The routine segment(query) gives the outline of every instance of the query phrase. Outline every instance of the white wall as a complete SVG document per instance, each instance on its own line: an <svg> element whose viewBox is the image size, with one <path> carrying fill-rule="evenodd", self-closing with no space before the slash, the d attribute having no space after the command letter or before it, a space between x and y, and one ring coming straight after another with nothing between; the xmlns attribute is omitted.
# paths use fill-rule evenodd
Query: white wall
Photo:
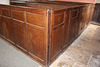
<svg viewBox="0 0 100 67"><path fill-rule="evenodd" d="M100 3L100 0L96 0L96 3Z"/></svg>
<svg viewBox="0 0 100 67"><path fill-rule="evenodd" d="M0 0L0 4L5 4L9 5L10 1L8 0Z"/></svg>

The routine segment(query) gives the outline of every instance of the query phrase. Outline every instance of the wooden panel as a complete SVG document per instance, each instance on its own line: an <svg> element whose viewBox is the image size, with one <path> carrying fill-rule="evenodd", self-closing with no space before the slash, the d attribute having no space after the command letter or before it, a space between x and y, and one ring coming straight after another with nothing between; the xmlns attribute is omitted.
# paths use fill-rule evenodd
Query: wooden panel
<svg viewBox="0 0 100 67"><path fill-rule="evenodd" d="M2 16L0 16L0 34L2 34Z"/></svg>
<svg viewBox="0 0 100 67"><path fill-rule="evenodd" d="M26 38L27 34L26 36L26 29L25 25L21 24L15 23L15 33L16 37L15 35L16 41L15 39L16 42L15 43L21 47L25 49L28 49L28 45L26 45L26 40L27 42Z"/></svg>
<svg viewBox="0 0 100 67"><path fill-rule="evenodd" d="M83 7L81 7L79 12L79 16L78 20L80 21L77 22L81 23L79 25L79 32L81 32L83 28L82 29L83 19L82 19L84 15L83 13L85 12L82 11Z"/></svg>
<svg viewBox="0 0 100 67"><path fill-rule="evenodd" d="M44 42L44 32L40 31L41 30L34 29L27 27L28 40L29 52L34 55L38 57L39 59L43 61L46 57L45 54L45 50L44 45L45 47Z"/></svg>
<svg viewBox="0 0 100 67"><path fill-rule="evenodd" d="M75 22L75 38L78 34L79 30L79 26L80 24L78 19L79 17L79 8L81 7L78 7L77 10L77 14L76 18L74 22Z"/></svg>
<svg viewBox="0 0 100 67"><path fill-rule="evenodd" d="M76 20L75 21L76 23L75 28L76 26L75 31L75 36L77 36L79 32L79 26L80 22L79 24L78 19L79 18L78 16Z"/></svg>
<svg viewBox="0 0 100 67"><path fill-rule="evenodd" d="M79 2L86 3L95 3L96 0L55 0L58 1L62 1L69 2L67 1L72 2L78 2L81 3Z"/></svg>
<svg viewBox="0 0 100 67"><path fill-rule="evenodd" d="M54 19L54 26L58 25L62 23L64 23L64 13L59 13L61 14L55 14L54 17L55 21Z"/></svg>
<svg viewBox="0 0 100 67"><path fill-rule="evenodd" d="M82 12L82 22L81 29L83 30L85 26L85 24L88 20L85 19L88 18L89 14L87 16L87 7L85 7L87 6L83 7Z"/></svg>
<svg viewBox="0 0 100 67"><path fill-rule="evenodd" d="M91 7L90 17L89 19L91 22L92 19L95 6L95 5L92 4ZM100 22L100 18L99 20L100 16L100 7L98 11L99 11L98 15L99 13L97 20L97 22ZM88 24L90 23L88 22L87 22Z"/></svg>
<svg viewBox="0 0 100 67"><path fill-rule="evenodd" d="M91 12L94 10L91 10L91 6L90 5L86 11L88 12L86 12L87 14L87 19L85 15L85 20L87 20L87 22L85 22L85 27L88 23L89 21L90 23Z"/></svg>
<svg viewBox="0 0 100 67"><path fill-rule="evenodd" d="M19 20L24 21L24 11L21 11L13 10L11 11L12 13L12 18Z"/></svg>
<svg viewBox="0 0 100 67"><path fill-rule="evenodd" d="M72 40L78 33L78 29L79 25L78 20L79 16L78 18L79 14L79 7L75 8L74 7L71 11L71 22L70 20L71 27L69 27L73 29L72 32L72 33L70 31L69 35L71 33L72 39L71 37ZM73 24L74 24L74 25L73 26Z"/></svg>
<svg viewBox="0 0 100 67"><path fill-rule="evenodd" d="M2 17L1 28L1 34L6 37L6 24L5 17Z"/></svg>
<svg viewBox="0 0 100 67"><path fill-rule="evenodd" d="M2 15L9 17L12 16L10 14L10 10L5 8L2 8Z"/></svg>
<svg viewBox="0 0 100 67"><path fill-rule="evenodd" d="M64 31L64 41L63 48L69 45L67 45L68 43L68 36L69 24L70 12L70 10L67 10L65 14L65 18Z"/></svg>
<svg viewBox="0 0 100 67"><path fill-rule="evenodd" d="M44 15L40 14L30 13L27 12L26 14L27 18L27 23L29 23L35 25L42 26L43 28L44 24Z"/></svg>
<svg viewBox="0 0 100 67"><path fill-rule="evenodd" d="M78 33L77 27L78 25L77 21L78 19L78 11L75 11L77 15L74 16L73 10L78 10L78 8L73 8L75 9L71 9L71 15L69 25L68 37L68 41L71 41Z"/></svg>
<svg viewBox="0 0 100 67"><path fill-rule="evenodd" d="M1 16L1 12L2 12L0 7L0 14Z"/></svg>
<svg viewBox="0 0 100 67"><path fill-rule="evenodd" d="M92 21L95 21L100 23L100 4L99 3L95 5L95 7L93 15Z"/></svg>
<svg viewBox="0 0 100 67"><path fill-rule="evenodd" d="M64 36L63 37L64 33L64 26L63 26L59 28L58 28L54 30L53 29L52 36L52 43L50 47L50 54L51 60L55 58L56 56L57 55L58 55L61 50L62 49Z"/></svg>
<svg viewBox="0 0 100 67"><path fill-rule="evenodd" d="M72 12L71 17L74 18L78 17L79 10L77 9L79 8L74 8L73 10L72 8L71 14Z"/></svg>
<svg viewBox="0 0 100 67"><path fill-rule="evenodd" d="M68 37L69 35L68 39L69 37L68 41L71 41L75 36L76 24L77 19L76 18L72 20L71 20L69 28L69 32L67 33L69 34Z"/></svg>
<svg viewBox="0 0 100 67"><path fill-rule="evenodd" d="M15 30L14 26L15 26L13 22L12 23L11 19L7 18L5 18L6 25L7 31L6 29L7 37L8 39L14 42L15 42Z"/></svg>
<svg viewBox="0 0 100 67"><path fill-rule="evenodd" d="M90 20L89 21L91 11L90 6L91 5L87 6L85 11L84 18L84 24L82 25L86 26L87 24Z"/></svg>
<svg viewBox="0 0 100 67"><path fill-rule="evenodd" d="M86 7L80 7L80 8L79 12L80 10L79 15L78 21L79 19L78 24L79 22L79 32L80 32L84 29L85 23L87 20L84 18L87 18L87 12Z"/></svg>

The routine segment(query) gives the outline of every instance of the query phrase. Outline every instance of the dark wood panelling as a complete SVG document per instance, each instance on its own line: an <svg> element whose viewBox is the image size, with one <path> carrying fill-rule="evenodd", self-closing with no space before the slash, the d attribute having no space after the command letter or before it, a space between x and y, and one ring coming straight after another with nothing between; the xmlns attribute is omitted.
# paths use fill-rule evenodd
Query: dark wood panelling
<svg viewBox="0 0 100 67"><path fill-rule="evenodd" d="M77 22L81 23L79 25L79 32L83 30L84 26L85 21L86 23L85 16L85 12L87 16L86 9L86 7L81 7L79 10L79 16L78 20L80 21Z"/></svg>
<svg viewBox="0 0 100 67"><path fill-rule="evenodd" d="M22 21L24 21L24 11L22 11L12 10L11 13L12 18Z"/></svg>
<svg viewBox="0 0 100 67"><path fill-rule="evenodd" d="M58 55L61 50L62 46L63 46L63 42L64 36L63 37L64 33L64 26L61 26L61 27L54 30L53 29L52 36L52 43L50 47L50 54L51 60L55 58L56 56L57 55Z"/></svg>
<svg viewBox="0 0 100 67"><path fill-rule="evenodd" d="M0 34L2 34L2 16L0 16Z"/></svg>
<svg viewBox="0 0 100 67"><path fill-rule="evenodd" d="M0 7L0 15L2 14L1 11L2 12Z"/></svg>
<svg viewBox="0 0 100 67"><path fill-rule="evenodd" d="M100 4L98 2L95 6L95 7L93 15L92 21L96 21L100 23Z"/></svg>
<svg viewBox="0 0 100 67"><path fill-rule="evenodd" d="M68 41L71 41L75 36L76 25L77 19L75 19L77 18L73 19L70 21L68 34L68 39L69 37Z"/></svg>
<svg viewBox="0 0 100 67"><path fill-rule="evenodd" d="M27 27L27 32L28 40L29 52L36 56L42 60L44 61L45 57L45 53L44 42L44 32L36 29L34 29Z"/></svg>
<svg viewBox="0 0 100 67"><path fill-rule="evenodd" d="M60 13L62 14L55 14L54 19L55 19L54 22L54 26L56 26L62 23L64 23L64 13Z"/></svg>
<svg viewBox="0 0 100 67"><path fill-rule="evenodd" d="M26 40L27 42L26 38L27 34L26 36L26 26L21 24L16 23L15 26L15 33L16 37L15 35L16 41L15 43L21 47L27 50L28 49L28 45L26 45Z"/></svg>
<svg viewBox="0 0 100 67"><path fill-rule="evenodd" d="M15 26L13 22L12 23L11 19L7 18L5 18L6 25L7 31L6 29L7 37L7 38L13 42L15 42Z"/></svg>
<svg viewBox="0 0 100 67"><path fill-rule="evenodd" d="M16 47L29 56L45 66L47 66L48 67L60 54L61 53L70 46L70 45L82 32L88 25L92 17L91 17L93 13L93 4L87 4L67 2L40 2L42 3L36 2L38 3L32 2L34 3L24 3L21 5L20 3L20 5L16 3L17 6L13 6L14 4L12 6L6 5L0 5L1 12L0 17L0 33L2 37L11 43ZM22 7L16 7L18 6L24 6ZM26 6L27 8L24 7Z"/></svg>
<svg viewBox="0 0 100 67"><path fill-rule="evenodd" d="M70 13L70 10L68 8L67 11L65 13L65 17L64 21L65 19L64 28L64 42L63 47L64 49L67 45L68 47L68 34L69 28L69 24L70 20L69 22L70 16L69 17Z"/></svg>
<svg viewBox="0 0 100 67"><path fill-rule="evenodd" d="M91 5L87 6L85 11L84 20L85 21L84 26L86 26L90 20L91 12Z"/></svg>
<svg viewBox="0 0 100 67"><path fill-rule="evenodd" d="M90 7L91 6L93 5L88 5L86 6L81 6L76 8L72 8L65 10L64 14L63 18L64 16L64 21L63 19L64 23L65 21L63 30L59 29L59 27L60 29L62 25L63 27L63 24L61 25L58 24L57 28L52 28L51 29L52 33L51 31L51 38L50 53L50 63L52 63L58 56L62 51L63 50L67 48L68 48L69 45L77 38L80 33L82 33L83 30L88 26L90 19L89 20L91 13L90 11L89 13ZM61 11L57 11L53 13L57 14L56 13L58 14L61 13ZM54 33L53 31L57 30L58 28L59 30L58 31ZM51 27L52 27L53 23L54 18L53 20L52 18L52 22ZM53 15L52 13L52 17L53 19ZM62 12L63 13L63 10Z"/></svg>
<svg viewBox="0 0 100 67"><path fill-rule="evenodd" d="M71 15L72 19L78 17L79 9L77 8L73 8L71 12Z"/></svg>
<svg viewBox="0 0 100 67"><path fill-rule="evenodd" d="M89 20L92 21L93 13L94 13L95 5L92 5L90 9L91 9L90 17ZM100 22L100 18L99 20L100 16L100 13L98 16L98 20L96 21ZM88 22L87 22L88 24L90 23ZM99 9L99 11L100 11L100 10Z"/></svg>
<svg viewBox="0 0 100 67"><path fill-rule="evenodd" d="M2 8L2 15L9 17L11 16L10 10L6 8Z"/></svg>
<svg viewBox="0 0 100 67"><path fill-rule="evenodd" d="M1 34L6 37L7 37L6 34L6 24L5 17L0 17L3 19L1 21L3 22L0 22L1 24Z"/></svg>
<svg viewBox="0 0 100 67"><path fill-rule="evenodd" d="M42 14L38 14L32 13L27 12L26 16L27 18L27 23L29 23L35 25L42 26L43 28L44 22L44 16ZM32 17L32 18L31 19L31 17Z"/></svg>
<svg viewBox="0 0 100 67"><path fill-rule="evenodd" d="M71 14L69 25L68 37L68 41L74 40L72 39L77 35L78 31L77 32L78 28L77 30L78 23L77 25L78 15L78 8L75 8L70 10ZM76 15L75 16L75 14L76 14Z"/></svg>

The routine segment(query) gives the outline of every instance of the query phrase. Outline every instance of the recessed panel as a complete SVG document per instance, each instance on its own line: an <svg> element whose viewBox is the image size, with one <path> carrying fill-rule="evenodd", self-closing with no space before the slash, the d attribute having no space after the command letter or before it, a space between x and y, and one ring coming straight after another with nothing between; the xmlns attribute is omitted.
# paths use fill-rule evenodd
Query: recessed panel
<svg viewBox="0 0 100 67"><path fill-rule="evenodd" d="M6 29L7 37L7 38L13 42L15 42L15 24L10 20L12 19L9 19L5 18L6 25L7 31Z"/></svg>
<svg viewBox="0 0 100 67"><path fill-rule="evenodd" d="M59 28L58 28L54 30L53 29L52 38L52 43L50 47L50 54L51 60L56 56L58 55L61 50L63 46L64 36L64 26L63 26Z"/></svg>
<svg viewBox="0 0 100 67"><path fill-rule="evenodd" d="M16 23L15 26L15 33L16 37L15 35L16 40L15 40L17 45L18 45L23 48L27 50L28 49L28 45L26 45L27 40L26 39L27 35L26 34L26 26L25 25Z"/></svg>
<svg viewBox="0 0 100 67"><path fill-rule="evenodd" d="M2 8L2 15L5 16L10 17L11 16L10 13L10 9Z"/></svg>
<svg viewBox="0 0 100 67"><path fill-rule="evenodd" d="M64 22L64 13L60 13L62 14L55 14L54 19L54 26L58 25Z"/></svg>
<svg viewBox="0 0 100 67"><path fill-rule="evenodd" d="M1 8L0 10L0 16L1 14Z"/></svg>
<svg viewBox="0 0 100 67"><path fill-rule="evenodd" d="M17 20L24 21L24 11L19 11L14 10L10 11L12 12L12 18L13 18Z"/></svg>
<svg viewBox="0 0 100 67"><path fill-rule="evenodd" d="M73 8L75 9L72 9L71 13L72 19L78 17L79 10L77 8Z"/></svg>
<svg viewBox="0 0 100 67"><path fill-rule="evenodd" d="M44 15L40 14L31 13L27 13L26 15L27 19L27 23L29 23L33 25L42 26L43 28L44 22Z"/></svg>
<svg viewBox="0 0 100 67"><path fill-rule="evenodd" d="M28 39L29 52L34 55L43 60L45 59L45 50L44 45L45 47L44 40L44 32L40 31L41 30L33 29L28 27L27 29Z"/></svg>

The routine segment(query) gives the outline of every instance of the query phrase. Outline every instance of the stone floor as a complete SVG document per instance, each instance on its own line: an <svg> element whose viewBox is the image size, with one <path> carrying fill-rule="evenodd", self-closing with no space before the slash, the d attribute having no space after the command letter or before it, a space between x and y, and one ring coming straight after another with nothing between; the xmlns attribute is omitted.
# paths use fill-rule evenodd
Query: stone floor
<svg viewBox="0 0 100 67"><path fill-rule="evenodd" d="M91 24L90 24L86 30L81 34L81 36L76 39L71 45L62 55L58 57L58 59L53 62L50 66L51 67L90 67L87 65L91 64L92 62L90 63L90 61L94 60L92 58L91 60L91 55L92 57L94 53L98 53L99 52L100 54L100 26L95 25ZM4 41L5 40L0 39L0 67L43 67L37 63L36 62L32 60L21 52L17 50Z"/></svg>

